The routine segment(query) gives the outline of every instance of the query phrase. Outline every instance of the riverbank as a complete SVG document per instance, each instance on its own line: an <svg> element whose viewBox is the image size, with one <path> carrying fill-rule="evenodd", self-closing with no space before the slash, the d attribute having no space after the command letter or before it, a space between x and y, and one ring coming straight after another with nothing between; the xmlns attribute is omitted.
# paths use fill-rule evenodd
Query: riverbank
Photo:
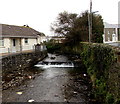
<svg viewBox="0 0 120 104"><path fill-rule="evenodd" d="M33 51L31 52L27 52L15 54L9 55L2 57L1 62L2 60L1 64L2 62L1 66L2 64L2 90L3 90L13 87L21 85L21 83L22 83L26 80L34 78L34 74L38 72L37 71L36 69L35 72L32 70L29 69L32 67L38 62L47 56L47 52L46 51L40 52L41 51L37 52Z"/></svg>
<svg viewBox="0 0 120 104"><path fill-rule="evenodd" d="M39 70L34 67L30 67L32 68L28 68L21 70L14 71L11 73L6 74L6 75L2 80L2 90L6 90L10 88L13 89L16 87L20 86L21 85L25 82L29 80L33 79L43 70Z"/></svg>

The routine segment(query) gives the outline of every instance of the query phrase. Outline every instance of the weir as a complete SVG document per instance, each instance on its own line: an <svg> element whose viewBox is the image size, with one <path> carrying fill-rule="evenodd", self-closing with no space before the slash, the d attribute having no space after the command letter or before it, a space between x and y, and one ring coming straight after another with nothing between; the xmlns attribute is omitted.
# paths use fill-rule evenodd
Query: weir
<svg viewBox="0 0 120 104"><path fill-rule="evenodd" d="M60 68L61 67L65 68L63 67L67 68L65 67L71 68L69 67L74 67L74 66L73 62L69 60L65 57L64 56L64 59L62 55L57 56L59 55L52 54L48 54L48 57L44 59L44 60L39 62L39 63L34 66L38 67L47 68L51 67L55 68L54 67L58 68L56 67Z"/></svg>

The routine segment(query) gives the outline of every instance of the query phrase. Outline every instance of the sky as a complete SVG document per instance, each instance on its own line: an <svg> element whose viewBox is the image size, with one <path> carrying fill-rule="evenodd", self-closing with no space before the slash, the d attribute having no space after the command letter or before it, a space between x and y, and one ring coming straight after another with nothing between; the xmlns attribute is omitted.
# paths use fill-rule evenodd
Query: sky
<svg viewBox="0 0 120 104"><path fill-rule="evenodd" d="M21 26L26 25L26 24L38 31L41 32L42 32L47 35L53 35L54 33L50 31L51 22L52 24L56 19L59 13L66 11L70 13L74 13L81 14L79 13L86 11L84 10L89 10L90 3L90 0L0 0L0 22L1 24L5 24ZM117 24L118 22L118 3L120 0L92 0L93 3L92 4L93 11L100 11L96 13L102 15L104 22L107 22L113 24Z"/></svg>

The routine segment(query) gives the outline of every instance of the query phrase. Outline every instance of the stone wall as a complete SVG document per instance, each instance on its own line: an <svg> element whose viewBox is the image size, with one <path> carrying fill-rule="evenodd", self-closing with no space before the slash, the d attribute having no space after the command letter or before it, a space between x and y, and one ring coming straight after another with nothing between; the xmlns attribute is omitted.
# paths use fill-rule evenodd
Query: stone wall
<svg viewBox="0 0 120 104"><path fill-rule="evenodd" d="M45 51L41 52L39 51L37 52L33 51L31 52L23 53L15 54L7 56L2 57L2 76L4 77L6 74L7 73L18 70L23 70L23 69L31 67L41 60L47 56L47 52Z"/></svg>

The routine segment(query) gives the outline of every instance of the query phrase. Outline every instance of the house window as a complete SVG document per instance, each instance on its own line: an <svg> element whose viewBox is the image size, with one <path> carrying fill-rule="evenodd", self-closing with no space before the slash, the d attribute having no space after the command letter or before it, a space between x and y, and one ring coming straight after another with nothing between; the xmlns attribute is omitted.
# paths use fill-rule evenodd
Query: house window
<svg viewBox="0 0 120 104"><path fill-rule="evenodd" d="M4 39L0 39L0 46L4 46Z"/></svg>
<svg viewBox="0 0 120 104"><path fill-rule="evenodd" d="M28 44L28 38L25 38L25 44Z"/></svg>

